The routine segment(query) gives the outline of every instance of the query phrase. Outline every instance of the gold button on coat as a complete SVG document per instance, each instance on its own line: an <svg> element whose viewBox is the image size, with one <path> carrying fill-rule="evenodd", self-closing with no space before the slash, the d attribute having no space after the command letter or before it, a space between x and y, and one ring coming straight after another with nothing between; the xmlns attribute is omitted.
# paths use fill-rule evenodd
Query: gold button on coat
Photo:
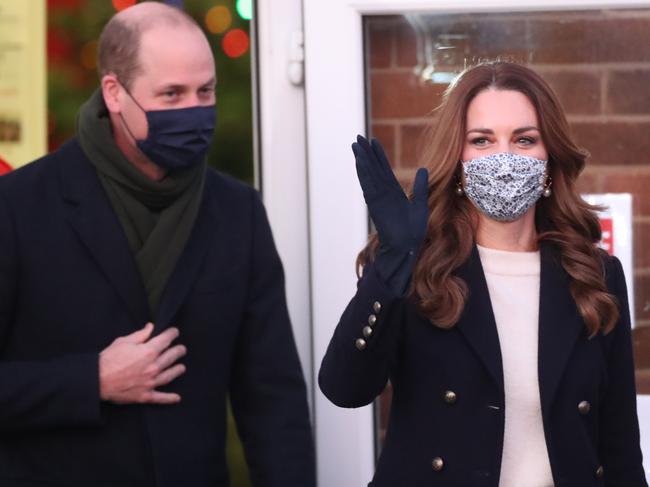
<svg viewBox="0 0 650 487"><path fill-rule="evenodd" d="M442 470L444 466L444 462L442 458L440 457L435 457L432 461L432 467L434 471L440 471Z"/></svg>
<svg viewBox="0 0 650 487"><path fill-rule="evenodd" d="M604 474L604 469L602 465L596 469L596 470L595 474L598 479L603 478Z"/></svg>
<svg viewBox="0 0 650 487"><path fill-rule="evenodd" d="M371 314L368 318L368 322L370 326L372 326L376 323L377 319L375 315L373 314Z"/></svg>
<svg viewBox="0 0 650 487"><path fill-rule="evenodd" d="M380 302L376 301L375 301L373 305L373 309L375 313L379 313L381 310L382 306Z"/></svg>
<svg viewBox="0 0 650 487"><path fill-rule="evenodd" d="M591 408L591 406L589 402L585 400L582 400L578 405L578 410L580 414L585 415L589 413Z"/></svg>
<svg viewBox="0 0 650 487"><path fill-rule="evenodd" d="M373 329L369 326L365 326L363 329L363 334L365 338L367 338L371 336L373 332Z"/></svg>
<svg viewBox="0 0 650 487"><path fill-rule="evenodd" d="M454 391L448 390L449 391L445 391L443 398L446 403L451 404L455 403L457 399L457 395Z"/></svg>
<svg viewBox="0 0 650 487"><path fill-rule="evenodd" d="M365 340L361 338L360 338L356 340L355 345L358 350L363 350L365 349L367 344Z"/></svg>

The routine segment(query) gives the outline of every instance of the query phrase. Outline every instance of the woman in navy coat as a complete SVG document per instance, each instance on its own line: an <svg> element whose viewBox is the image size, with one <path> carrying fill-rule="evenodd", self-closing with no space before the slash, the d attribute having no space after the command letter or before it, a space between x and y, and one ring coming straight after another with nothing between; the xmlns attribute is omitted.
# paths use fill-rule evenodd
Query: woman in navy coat
<svg viewBox="0 0 650 487"><path fill-rule="evenodd" d="M628 304L624 277L620 262L597 248L601 230L593 207L581 199L574 186L588 156L572 142L563 110L549 86L533 70L516 64L499 62L478 65L463 72L447 91L428 136L427 167L418 170L409 199L400 188L379 143L359 137L353 146L359 179L376 231L357 260L362 276L356 293L343 314L321 365L319 382L322 392L337 406L352 408L370 404L391 380L394 394L385 442L370 487L462 486L519 487L646 486L640 449Z"/></svg>

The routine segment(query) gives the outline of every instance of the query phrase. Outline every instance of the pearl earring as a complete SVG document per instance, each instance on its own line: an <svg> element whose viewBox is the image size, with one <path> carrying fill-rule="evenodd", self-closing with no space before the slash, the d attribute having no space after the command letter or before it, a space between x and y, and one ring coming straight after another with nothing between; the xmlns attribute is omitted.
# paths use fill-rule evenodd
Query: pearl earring
<svg viewBox="0 0 650 487"><path fill-rule="evenodd" d="M549 198L552 194L551 188L552 182L551 176L547 176L547 180L545 186L544 185L543 195L545 198Z"/></svg>

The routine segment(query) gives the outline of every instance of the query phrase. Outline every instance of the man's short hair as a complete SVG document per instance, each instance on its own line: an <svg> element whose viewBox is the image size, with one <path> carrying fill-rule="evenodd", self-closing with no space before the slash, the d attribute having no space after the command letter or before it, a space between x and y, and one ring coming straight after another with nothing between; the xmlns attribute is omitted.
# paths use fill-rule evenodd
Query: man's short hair
<svg viewBox="0 0 650 487"><path fill-rule="evenodd" d="M194 27L201 30L197 22L185 12L178 8L163 4L158 4L155 14L134 19L129 19L119 13L112 17L103 30L99 39L97 68L100 79L107 74L114 73L126 89L130 89L135 79L142 71L139 55L141 35L151 28L164 24L174 27Z"/></svg>

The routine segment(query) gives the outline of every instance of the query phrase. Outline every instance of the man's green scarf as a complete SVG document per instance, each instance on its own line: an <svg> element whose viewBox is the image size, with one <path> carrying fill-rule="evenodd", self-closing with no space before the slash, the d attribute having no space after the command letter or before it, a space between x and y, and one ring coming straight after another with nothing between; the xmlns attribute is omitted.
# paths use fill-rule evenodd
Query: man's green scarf
<svg viewBox="0 0 650 487"><path fill-rule="evenodd" d="M130 162L116 144L113 137L109 116L100 89L81 107L77 121L78 138L84 152L95 167L98 175L124 231L144 283L152 319L155 319L164 288L191 234L201 202L206 167L205 163L189 170L171 172L161 181L150 180Z"/></svg>

